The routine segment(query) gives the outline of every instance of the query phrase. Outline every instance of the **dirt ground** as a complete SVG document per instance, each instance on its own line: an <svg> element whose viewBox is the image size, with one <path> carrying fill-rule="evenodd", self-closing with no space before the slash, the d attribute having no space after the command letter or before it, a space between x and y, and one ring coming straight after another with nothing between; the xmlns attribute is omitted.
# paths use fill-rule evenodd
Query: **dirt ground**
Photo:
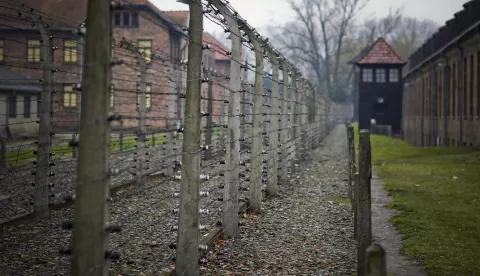
<svg viewBox="0 0 480 276"><path fill-rule="evenodd" d="M397 276L425 276L427 275L424 268L417 262L406 257L401 254L402 244L402 237L390 220L396 211L383 206L393 200L384 189L384 183L374 172L371 184L372 200L372 224L373 240L381 244L385 248L387 255L387 270Z"/></svg>

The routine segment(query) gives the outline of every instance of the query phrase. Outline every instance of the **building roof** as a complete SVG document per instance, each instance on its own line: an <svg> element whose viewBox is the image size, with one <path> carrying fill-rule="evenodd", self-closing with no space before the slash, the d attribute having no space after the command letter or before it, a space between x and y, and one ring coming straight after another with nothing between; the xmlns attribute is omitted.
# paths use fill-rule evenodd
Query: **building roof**
<svg viewBox="0 0 480 276"><path fill-rule="evenodd" d="M226 52L230 51L230 47L225 46L209 33L207 32L203 32L203 38L204 42L206 42L210 44L211 48L215 51L214 54L215 60L221 61L222 60L230 60L230 56L225 55Z"/></svg>
<svg viewBox="0 0 480 276"><path fill-rule="evenodd" d="M22 75L14 72L7 68L8 67L0 64L0 93L17 92L36 93L40 93L42 90L39 84L38 79L37 81L29 79Z"/></svg>
<svg viewBox="0 0 480 276"><path fill-rule="evenodd" d="M188 25L189 15L189 11L187 10L182 10L180 11L163 11L163 13L167 16L176 24L182 27L184 27Z"/></svg>
<svg viewBox="0 0 480 276"><path fill-rule="evenodd" d="M378 38L376 42L372 45L368 47L364 48L360 55L356 56L351 62L357 64L404 64L406 63L386 41L382 38Z"/></svg>
<svg viewBox="0 0 480 276"><path fill-rule="evenodd" d="M54 27L71 28L75 28L85 21L86 19L87 0L22 0L26 7L31 8L46 16L43 16L43 21L48 24ZM152 13L158 19L162 22L169 28L183 35L185 35L181 27L177 25L174 21L160 11L153 3L148 0L123 0L124 8L128 10L137 8L145 10Z"/></svg>
<svg viewBox="0 0 480 276"><path fill-rule="evenodd" d="M454 14L453 18L446 21L444 25L440 27L436 33L434 34L408 58L407 70L404 70L404 76L407 76L416 71L426 64L438 57L442 57L444 53L455 47L463 40L478 34L478 28L480 28L480 14L478 11L480 8L480 0L471 0L462 5L463 9Z"/></svg>

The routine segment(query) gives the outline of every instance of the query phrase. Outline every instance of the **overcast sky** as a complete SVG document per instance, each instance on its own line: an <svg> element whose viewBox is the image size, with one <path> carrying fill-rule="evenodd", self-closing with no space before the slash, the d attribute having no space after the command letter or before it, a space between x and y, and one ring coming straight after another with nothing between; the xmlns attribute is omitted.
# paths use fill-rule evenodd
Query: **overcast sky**
<svg viewBox="0 0 480 276"><path fill-rule="evenodd" d="M390 8L403 8L403 14L421 19L426 18L433 20L438 23L443 25L448 19L452 18L454 13L462 9L462 5L469 1L465 0L370 0L366 7L362 11L361 17L381 17L387 15ZM230 3L249 24L261 30L269 23L285 21L292 15L288 3L284 0L229 0ZM149 0L162 10L184 10L189 9L187 5L179 3L175 0ZM219 26L205 19L204 30L209 32L220 31Z"/></svg>

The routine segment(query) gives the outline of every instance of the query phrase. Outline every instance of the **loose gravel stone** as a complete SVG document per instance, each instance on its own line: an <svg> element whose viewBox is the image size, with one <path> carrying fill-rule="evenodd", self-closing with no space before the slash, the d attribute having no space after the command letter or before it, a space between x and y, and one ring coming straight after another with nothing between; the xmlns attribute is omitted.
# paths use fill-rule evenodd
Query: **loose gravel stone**
<svg viewBox="0 0 480 276"><path fill-rule="evenodd" d="M346 193L346 152L344 126L337 126L325 140L322 146L310 155L311 160L300 165L300 173L291 176L290 182L280 187L280 196L264 200L262 215L244 215L240 234L233 239L217 242L217 246L207 256L209 262L200 272L205 275L273 275L349 275L355 265L351 207L343 200ZM110 221L120 223L123 232L109 234L109 250L121 252L121 259L110 263L110 275L163 275L169 271L175 251L169 248L170 244L176 242L177 215L172 212L178 205L178 199L172 196L179 188L179 182L168 178L157 178L141 186L134 185L116 192L110 205ZM73 219L73 211L71 207L51 212L51 217L32 219L17 225L0 229L0 275L70 275L70 256L60 255L58 249L71 246L73 231L60 229L62 222ZM210 191L210 197L201 199L201 206L210 210L210 214L201 214L200 223L209 227L200 233L205 236L220 218L221 202L214 200L223 194L218 187L225 182L220 173L225 169L220 163L221 157L202 162L202 170L212 175L210 181L201 183L201 191ZM72 180L75 176L69 175L68 187L73 191ZM241 154L242 161L248 158L250 154ZM154 160L158 166L164 161L159 158ZM128 169L128 163L117 162ZM247 196L247 192L242 192L241 198ZM248 186L247 182L241 181L243 186ZM240 167L243 171L249 165Z"/></svg>
<svg viewBox="0 0 480 276"><path fill-rule="evenodd" d="M337 126L324 141L321 147L310 155L311 159L301 165L302 170L299 174L293 175L289 184L281 186L280 197L268 199L264 202L262 215L246 215L239 235L232 239L217 242L217 247L207 256L209 261L202 273L206 275L350 275L355 268L356 251L353 236L353 220L350 206L347 199L345 130L343 126Z"/></svg>

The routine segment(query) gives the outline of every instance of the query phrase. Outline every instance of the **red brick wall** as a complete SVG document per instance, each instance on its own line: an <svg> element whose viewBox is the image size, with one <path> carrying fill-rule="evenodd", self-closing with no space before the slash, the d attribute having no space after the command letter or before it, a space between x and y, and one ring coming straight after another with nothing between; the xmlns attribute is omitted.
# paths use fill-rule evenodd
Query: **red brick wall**
<svg viewBox="0 0 480 276"><path fill-rule="evenodd" d="M147 115L147 125L154 127L164 127L167 109L166 104L167 98L165 94L169 92L167 80L168 68L162 60L169 60L170 48L170 37L167 27L149 13L142 10L139 14L139 28L127 28L113 27L113 37L117 42L124 38L137 45L137 39L152 39L152 51L163 58L152 62L147 74L147 80L152 86L152 107ZM79 39L69 32L57 32L53 41L58 48L54 53L54 69L58 70L53 75L54 86L53 103L53 118L52 123L55 128L66 129L76 128L78 124L78 113L81 100L79 91L77 97L77 107L63 107L63 84L75 84L81 82L80 71L81 62L69 63L64 63L64 39ZM115 51L117 56L122 58L126 64L114 66L112 70L112 83L115 88L114 107L112 111L132 118L124 121L126 127L133 127L138 125L136 117L138 117L137 106L137 87L139 68L132 54L124 49L119 49L117 44ZM35 80L42 78L43 70L43 62L31 63L27 61L27 39L42 39L37 31L28 32L24 31L3 32L5 64L13 71ZM81 48L78 44L78 61L82 58Z"/></svg>
<svg viewBox="0 0 480 276"><path fill-rule="evenodd" d="M413 85L404 89L404 99L407 104L406 111L403 115L404 125L404 137L415 145L436 146L445 144L449 146L469 146L480 145L480 90L479 75L480 69L478 44L479 34L467 39L463 42L463 56L460 64L459 59L459 53L457 49L450 49L445 52L448 67L443 68L435 67L435 73L432 72L432 64L428 63L418 70L424 73L415 73L408 76L406 81ZM448 71L448 84L445 88L444 69ZM444 90L447 94L447 110L444 110ZM430 100L429 93L433 93L436 88L437 97ZM422 85L425 90L425 98L423 102L421 97ZM432 74L436 74L435 83L431 84ZM423 119L423 136L420 127ZM423 105L426 111L422 114L421 109ZM431 140L432 134L435 138L432 144ZM435 66L440 60L433 62ZM435 129L431 129L432 121ZM436 105L437 110L431 110ZM445 114L447 119L445 128ZM461 107L458 106L461 100Z"/></svg>

